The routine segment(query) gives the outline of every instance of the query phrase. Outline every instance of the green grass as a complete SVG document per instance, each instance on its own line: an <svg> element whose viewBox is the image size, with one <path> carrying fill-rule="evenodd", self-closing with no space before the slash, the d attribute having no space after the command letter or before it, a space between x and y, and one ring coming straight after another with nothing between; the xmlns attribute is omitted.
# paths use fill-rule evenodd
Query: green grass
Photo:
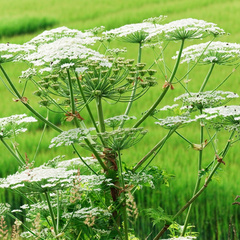
<svg viewBox="0 0 240 240"><path fill-rule="evenodd" d="M13 0L5 1L1 0L1 19L11 19L30 19L34 17L41 19L54 19L58 22L54 26L65 26L82 30L103 25L108 29L130 23L139 22L146 18L162 15L168 15L167 21L190 17L217 23L221 27L232 34L221 39L223 41L235 42L240 40L238 13L240 9L240 1L214 0L204 0L200 1L184 0L180 1L176 0L169 1L149 0L118 1L108 0L99 1L93 0L89 1L85 0L80 1L74 0L65 1L45 0L39 1L25 0L19 1ZM207 190L196 202L190 221L196 225L196 230L201 233L200 239L228 239L229 222L231 218L239 234L240 207L231 205L235 196L239 193L239 183L240 183L238 158L239 152L235 145L226 159L226 166L221 167L223 171L218 173L219 179L215 179L209 186ZM191 196L195 183L197 168L197 153L178 137L174 135L153 162L176 177L170 181L170 187L159 186L154 191L138 192L135 197L142 207L162 207L170 214L174 214ZM139 159L167 132L153 124L154 120L150 119L144 123L144 127L148 128L150 133L144 138L140 144L130 151L123 152L124 160L133 165ZM17 113L27 112L20 104L12 101L13 96L8 93L4 86L0 84L1 99L0 112L0 118ZM20 134L16 141L20 143L19 148L23 154L27 153L32 160L41 132L32 126L30 134ZM36 166L60 154L67 154L66 158L74 156L70 148L65 153L63 148L48 150L49 139L57 134L51 131L47 131L44 138L43 145L36 161ZM163 78L159 76L159 85L146 94L141 101L134 103L134 108L130 115L140 116L152 103L159 93L164 82ZM0 149L0 177L13 173L17 170L17 165L1 144ZM192 89L198 89L208 69L200 66L190 75ZM150 223L139 208L141 214L137 224L137 230L142 237L151 232ZM209 88L216 85L214 84L232 71L232 67L217 67L210 81ZM223 87L226 90L239 91L239 72L237 71ZM11 77L18 84L18 77L24 65L15 63L14 68L9 65L4 66ZM37 33L22 36L4 37L1 42L22 43L31 39ZM175 90L169 92L163 104L171 104L173 98L181 92L180 87L176 86ZM116 109L115 105L105 108L104 115L109 116L113 113L120 114L124 111L124 105L120 108ZM190 137L193 142L198 142L198 132L190 128L182 129L186 136ZM30 86L27 96L33 106L37 107L37 99L30 94L34 86ZM149 65L152 61L152 54L143 51L143 58ZM16 197L8 193L1 195L2 200L7 199L14 202ZM172 43L168 55L173 56L178 47L177 43ZM129 47L129 57L136 56L137 46ZM46 116L45 109L39 108L40 112ZM204 165L209 157L206 150ZM52 116L54 122L60 121L56 116ZM178 220L182 225L184 214ZM154 231L159 230L161 226L157 225ZM9 23L9 31L13 27ZM196 44L192 40L189 44ZM185 70L185 65L180 67Z"/></svg>
<svg viewBox="0 0 240 240"><path fill-rule="evenodd" d="M0 38L3 37L10 37L18 35L22 35L36 32L43 29L54 26L57 22L53 19L33 17L25 17L23 18L11 18L1 19L0 26Z"/></svg>

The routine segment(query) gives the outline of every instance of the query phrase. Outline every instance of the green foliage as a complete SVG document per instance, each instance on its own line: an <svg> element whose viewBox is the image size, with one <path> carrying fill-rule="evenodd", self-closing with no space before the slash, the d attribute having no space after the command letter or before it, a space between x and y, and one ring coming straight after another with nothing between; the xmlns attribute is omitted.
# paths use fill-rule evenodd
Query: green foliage
<svg viewBox="0 0 240 240"><path fill-rule="evenodd" d="M173 223L173 219L172 216L166 214L164 210L160 207L159 207L156 209L150 208L143 211L152 219L153 224L155 225L163 221L166 225L166 223L169 225Z"/></svg>
<svg viewBox="0 0 240 240"><path fill-rule="evenodd" d="M31 16L36 15L35 9L38 10L37 14L39 18L43 17L47 15L52 18L57 19L59 25L64 25L80 29L87 29L99 25L105 25L108 29L112 27L116 27L127 23L138 22L145 18L162 14L167 14L171 20L186 17L195 17L202 18L216 22L227 31L231 33L231 41L238 41L239 37L238 14L240 6L238 1L215 0L197 1L129 1L125 2L101 1L71 1L67 3L59 1L57 5L55 1L30 1L26 0L20 1L2 1L1 5L3 18L7 18L10 16L21 16L23 12L27 12ZM223 166L224 171L220 173L221 179L220 185L209 186L209 191L200 198L196 203L196 209L190 222L198 222L197 231L202 231L201 239L209 239L217 234L222 239L227 239L226 233L222 229L228 229L229 221L230 217L236 209L231 206L232 201L238 192L236 184L238 173L238 166L237 164L238 148L233 148L225 167ZM146 208L153 206L154 203L163 202L166 204L166 208L171 209L173 213L186 201L191 194L191 189L195 188L191 183L195 181L195 174L196 170L195 165L196 159L195 152L189 153L188 145L173 137L171 140L171 147L165 146L153 163L160 166L168 172L173 172L176 178L170 182L170 187L156 190L162 193L159 196L153 195L149 189L144 192L136 192L137 200L141 200L141 203L147 204ZM2 95L0 108L3 115L8 116L13 112L23 113L24 110L19 103L11 102L12 96L6 95L2 83L0 86ZM41 134L34 126L30 128L36 132L21 136L21 140L26 143L19 146L22 150L26 149L31 160L35 151L34 147L38 141ZM52 158L58 154L63 154L62 149L59 149L54 152L50 152L48 148L48 140L57 134L47 130L45 134L44 147L40 150L40 154L37 163L38 165ZM16 172L17 167L11 156L3 151L3 146L0 146L1 158L1 177ZM160 89L165 80L159 77L160 81L159 87L137 104L132 114L138 116L150 106L153 98L159 94ZM154 128L149 128L149 134L142 140L145 145L144 149L148 149L149 143L154 141L159 135ZM229 90L235 90L238 83L238 77L233 76L228 87ZM191 128L184 129L184 133L190 134L195 143L198 139L197 134ZM18 41L22 42L31 38L29 35L13 38L6 38L12 42ZM220 78L227 73L228 69L222 69L218 68L214 80ZM138 233L145 229L145 233L149 233L151 229L146 229L146 219L143 217L142 225L137 228ZM192 84L198 85L199 80L205 68L201 66L199 76L192 77ZM142 157L145 153L141 147L134 150L134 152L138 157ZM14 71L7 71L12 74L16 84L18 81L17 66ZM232 220L234 225L239 226L239 210L237 210L236 216ZM123 111L124 107L117 109L114 107L109 111L116 112L115 116ZM132 163L132 153L125 152L126 158ZM52 113L51 117L58 125L61 121ZM16 195L14 200L10 195L9 200L13 202L18 203ZM132 47L128 54L133 55L136 49ZM176 88L170 95L177 95L179 90ZM29 92L30 101L34 104L33 98ZM40 110L43 115L47 115L42 107ZM72 150L69 149L67 155L72 156ZM8 196L5 194L1 194L2 199ZM202 206L206 207L207 211L202 211ZM187 174L183 171L183 169L187 169ZM83 9L90 9L84 12ZM109 115L108 110L105 115ZM215 199L210 201L206 199Z"/></svg>

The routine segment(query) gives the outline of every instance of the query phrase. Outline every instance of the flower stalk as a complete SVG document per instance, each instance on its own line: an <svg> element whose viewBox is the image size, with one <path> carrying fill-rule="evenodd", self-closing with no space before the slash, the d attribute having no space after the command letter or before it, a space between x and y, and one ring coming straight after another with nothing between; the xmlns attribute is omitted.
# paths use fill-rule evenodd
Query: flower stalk
<svg viewBox="0 0 240 240"><path fill-rule="evenodd" d="M219 167L222 163L222 161L225 157L231 145L231 142L234 135L235 131L232 131L225 147L222 153L221 161L218 161L207 178L206 177L204 185L192 196L192 197L177 213L173 216L172 220L174 220L188 208L202 193L205 190L212 179L212 178ZM155 236L154 240L159 240L161 236L165 233L171 224L167 223L166 223L159 233Z"/></svg>
<svg viewBox="0 0 240 240"><path fill-rule="evenodd" d="M142 117L133 127L136 128L144 122L148 116L152 114L152 113L159 104L163 99L171 85L172 82L176 74L179 64L180 64L181 54L183 50L184 44L184 38L181 42L181 44L177 59L173 70L168 82L168 85L164 88L162 93L161 94L155 102Z"/></svg>

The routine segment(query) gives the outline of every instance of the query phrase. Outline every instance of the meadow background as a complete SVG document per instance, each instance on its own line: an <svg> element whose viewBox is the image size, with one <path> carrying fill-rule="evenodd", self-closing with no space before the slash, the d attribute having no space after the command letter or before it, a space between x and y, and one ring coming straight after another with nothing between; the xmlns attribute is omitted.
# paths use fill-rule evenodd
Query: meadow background
<svg viewBox="0 0 240 240"><path fill-rule="evenodd" d="M240 29L239 20L240 4L239 0L203 0L199 1L185 0L133 0L129 1L105 0L43 0L39 1L35 0L0 0L1 11L0 20L0 42L23 43L29 40L46 29L62 26L83 30L104 25L107 30L127 24L140 22L144 19L161 15L168 15L166 22L184 18L196 18L216 23L231 35L222 37L218 40L240 43ZM195 231L200 232L200 240L234 240L239 239L240 231L240 208L232 203L236 195L240 194L239 155L239 147L235 145L227 156L225 165L203 195L196 201L191 215L190 222L195 224ZM141 210L148 207L155 208L160 206L165 209L168 214L174 214L191 196L195 184L197 169L197 153L190 149L188 145L177 136L173 136L152 164L159 166L174 177L169 180L169 187L159 184L154 191L149 189L136 194L136 200L142 208L139 208L140 217L133 226L141 239L152 231L158 231L162 225L158 225L151 229L149 221ZM58 155L64 154L68 157L75 156L70 149L48 149L50 139L57 134L49 129L44 133L42 145L35 160L35 153L41 134L41 124L34 124L28 133L19 135L16 140L19 144L19 149L23 155L26 153L31 162L34 159L37 166ZM130 152L126 152L124 158L132 165L148 151L166 131L153 124L154 120L150 119L143 124L151 132L141 141L141 147L137 147ZM12 100L13 96L7 91L4 85L0 81L0 117L4 117L19 113L28 113L21 104ZM165 79L160 78L158 86L148 92L141 101L135 104L131 114L139 117L151 104L161 89ZM4 177L8 174L14 173L17 169L17 163L5 149L4 146L0 145L0 177ZM19 76L26 67L21 64L7 65L3 66L15 82L21 88L23 84L19 82ZM240 74L239 69L224 86L222 90L236 91L240 95L240 86L239 82ZM198 89L208 69L200 67L189 77L195 80L191 83L193 89ZM17 206L23 201L16 195L7 191L1 191L0 201L8 201ZM218 67L210 81L221 79L232 71L233 67ZM33 106L39 109L42 114L46 115L45 109L38 107L37 100L30 94L34 86L29 86L28 98ZM184 132L194 143L199 141L197 132L188 127ZM178 88L173 91L169 92L163 104L172 104L172 99L180 93ZM106 116L111 113L122 114L125 108L124 104L122 109L110 108L105 111ZM167 56L170 59L178 48L178 44L172 44ZM137 46L130 46L127 54L131 57L137 54ZM61 123L62 119L52 114L50 119L56 123ZM150 55L143 53L143 61L151 63ZM177 219L179 223L183 224L184 215ZM204 155L207 159L207 150ZM115 43L121 47L121 43ZM189 42L190 45L196 42ZM134 153L134 161L132 157Z"/></svg>

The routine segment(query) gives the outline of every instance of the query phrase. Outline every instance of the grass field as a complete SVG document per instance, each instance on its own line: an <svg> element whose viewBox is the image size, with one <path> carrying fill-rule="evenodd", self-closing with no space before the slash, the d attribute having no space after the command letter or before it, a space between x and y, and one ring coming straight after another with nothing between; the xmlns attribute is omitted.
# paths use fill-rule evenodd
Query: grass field
<svg viewBox="0 0 240 240"><path fill-rule="evenodd" d="M55 27L64 26L81 30L103 25L108 29L114 28L126 24L140 22L144 19L161 15L168 15L166 22L188 17L200 19L216 23L231 35L222 37L222 41L236 42L240 43L239 18L240 2L236 0L204 0L200 1L184 0L180 1L176 0L169 1L165 0L139 0L125 1L105 0L101 1L93 0L89 1L85 0L80 1L74 0L65 1L61 0L43 0L39 1L25 0L10 0L6 1L0 0L1 6L0 29L1 31L1 23L12 22L21 24L22 19L32 19L33 17L51 19L56 22ZM239 148L235 145L226 159L226 164L218 174L216 179L212 182L207 190L196 202L190 221L196 225L195 231L201 232L199 239L204 240L218 239L223 240L236 240L233 233L234 228L240 236L240 208L231 205L235 197L239 192L240 183L239 170ZM170 188L160 185L153 191L147 190L136 195L138 201L144 207L151 207L156 208L161 205L169 214L174 214L191 196L194 187L197 170L197 153L190 149L188 145L177 136L173 136L170 141L163 149L153 163L161 167L167 172L176 175L170 182ZM151 132L141 141L141 146L134 149L134 163L146 153L157 141L160 137L165 135L166 131L158 128L153 124L154 120L150 119L143 124ZM28 134L18 135L17 142L21 143L19 147L22 153L27 153L32 160L41 132L38 127L33 126ZM28 112L20 104L12 101L12 96L1 83L0 86L1 97L0 112L0 118L17 113ZM56 134L48 129L44 136L43 143L36 161L36 166L60 154L65 154L70 157L73 155L71 149L49 150L48 146L51 137ZM153 100L161 90L162 83L165 79L160 79L160 84L145 95L139 103L135 104L131 114L138 117L152 104ZM0 145L0 178L16 171L17 165L9 154L5 151L4 147ZM43 30L38 30L34 33L2 37L1 42L22 43L29 40ZM141 238L152 231L140 208L140 217L136 225ZM190 77L193 81L191 86L194 90L199 88L200 80L206 73L208 69L204 67L198 67ZM224 90L235 91L240 95L239 80L239 69L233 75L228 83L223 86ZM25 66L15 63L14 67L6 64L5 69L17 84L21 69ZM213 86L214 82L231 72L233 67L218 67L215 71L209 87ZM184 133L194 142L198 142L198 132L183 129ZM171 104L173 98L181 92L177 88L169 93L164 103ZM17 197L8 192L1 195L2 200L6 199L15 202ZM106 116L114 111L121 115L125 108L117 109L113 106L105 111ZM173 55L178 48L177 44L172 43L168 56ZM137 47L129 47L128 56L134 56L137 51ZM143 61L151 63L151 55L143 52ZM124 153L126 159L131 163L133 151ZM36 99L34 99L29 91L30 100L32 105L37 107ZM41 107L40 112L46 116L45 110ZM182 224L184 215L177 220ZM60 120L52 115L53 122ZM154 231L159 230L161 226L156 226ZM208 158L207 151L204 156ZM196 42L188 42L193 45Z"/></svg>

